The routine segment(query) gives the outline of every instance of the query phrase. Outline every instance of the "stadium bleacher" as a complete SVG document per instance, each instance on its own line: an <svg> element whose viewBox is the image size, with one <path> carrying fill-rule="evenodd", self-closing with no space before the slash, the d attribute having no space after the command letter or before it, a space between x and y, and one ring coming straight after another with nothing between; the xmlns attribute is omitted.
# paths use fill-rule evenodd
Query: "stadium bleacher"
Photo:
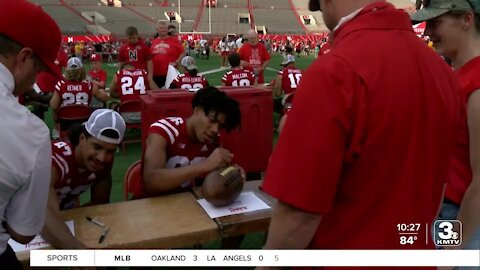
<svg viewBox="0 0 480 270"><path fill-rule="evenodd" d="M244 33L250 28L250 24L239 24L239 13L249 13L249 2L251 5L255 26L265 26L270 34L296 34L313 33L327 31L322 18L321 13L308 11L308 0L219 0L216 7L211 9L211 28L209 22L209 15L208 8L203 7L201 0L180 0L180 10L177 1L131 0L122 0L122 7L113 7L107 6L100 0L30 0L40 5L59 23L61 29L64 34L79 34L92 33L96 29L105 29L112 34L123 36L125 28L132 25L137 27L141 35L152 35L155 29L154 25L157 20L167 20L164 12L177 12L182 19L181 26L176 22L172 22L179 27L180 32L187 32L209 33L211 29L211 33L215 35L231 33ZM412 0L391 0L397 7L402 8L412 5ZM301 18L305 15L312 15L317 24L304 26ZM94 11L106 18L106 22L95 20L95 23L90 16Z"/></svg>
<svg viewBox="0 0 480 270"><path fill-rule="evenodd" d="M291 7L289 1L290 0L251 0L251 2L253 6L254 10L256 8L268 8L273 7L276 9L291 9ZM304 0L304 2L307 2L307 0Z"/></svg>
<svg viewBox="0 0 480 270"><path fill-rule="evenodd" d="M55 21L60 22L59 26L63 34L72 34L87 33L87 26L89 23L83 19L66 7L61 5L43 5L43 9L52 16Z"/></svg>
<svg viewBox="0 0 480 270"><path fill-rule="evenodd" d="M302 26L299 23L294 13L289 9L254 9L254 16L256 25L266 25L268 33L273 33L277 34L281 33L294 34L302 34L303 32Z"/></svg>

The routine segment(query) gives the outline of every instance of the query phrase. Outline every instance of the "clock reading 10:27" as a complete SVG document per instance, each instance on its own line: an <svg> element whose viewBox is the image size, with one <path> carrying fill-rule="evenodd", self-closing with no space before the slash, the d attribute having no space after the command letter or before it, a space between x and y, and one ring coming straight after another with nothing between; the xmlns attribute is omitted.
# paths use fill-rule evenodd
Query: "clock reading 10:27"
<svg viewBox="0 0 480 270"><path fill-rule="evenodd" d="M396 225L398 232L419 232L421 224L419 223L400 223Z"/></svg>

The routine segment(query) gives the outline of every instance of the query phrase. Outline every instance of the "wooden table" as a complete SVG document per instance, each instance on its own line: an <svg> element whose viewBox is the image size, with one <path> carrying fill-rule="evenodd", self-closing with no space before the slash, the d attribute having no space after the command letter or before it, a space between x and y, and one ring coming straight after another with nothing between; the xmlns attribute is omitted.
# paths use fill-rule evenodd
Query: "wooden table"
<svg viewBox="0 0 480 270"><path fill-rule="evenodd" d="M223 237L229 237L242 235L254 232L267 231L270 221L272 212L272 208L266 209L257 211L239 214L216 218L213 220L218 224L220 235ZM252 181L246 181L243 191L251 191L271 207L274 205L276 200L259 189L259 187L263 180L256 180ZM203 198L200 187L194 192L198 198Z"/></svg>
<svg viewBox="0 0 480 270"><path fill-rule="evenodd" d="M217 223L212 221L197 202L195 196L189 192L172 195L117 203L77 208L60 212L65 220L74 220L75 236L90 248L101 249L107 248L111 249L174 248L181 248L212 241L219 238ZM97 243L102 232L102 228L86 220L87 215L103 223L111 230L102 244ZM23 261L29 259L29 252L21 252L16 255Z"/></svg>

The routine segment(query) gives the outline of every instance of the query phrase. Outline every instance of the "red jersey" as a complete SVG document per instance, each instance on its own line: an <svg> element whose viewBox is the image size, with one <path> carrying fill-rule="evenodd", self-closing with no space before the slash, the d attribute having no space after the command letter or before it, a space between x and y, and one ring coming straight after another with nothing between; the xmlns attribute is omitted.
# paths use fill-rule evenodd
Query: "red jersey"
<svg viewBox="0 0 480 270"><path fill-rule="evenodd" d="M146 94L146 90L150 88L149 87L147 76L147 71L141 69L131 70L123 69L116 72L116 79L117 91L119 95L121 102L132 100L139 100L141 95Z"/></svg>
<svg viewBox="0 0 480 270"><path fill-rule="evenodd" d="M97 71L91 69L88 73L92 80L98 82L106 82L107 80L107 74L105 70L101 69Z"/></svg>
<svg viewBox="0 0 480 270"><path fill-rule="evenodd" d="M218 140L208 144L200 143L192 143L189 137L187 130L186 119L179 117L168 117L157 121L150 126L147 136L151 134L157 134L163 137L167 143L166 152L167 160L165 168L176 168L198 163L206 159L220 145ZM142 180L134 189L134 198L140 198L146 195L144 191ZM189 180L182 184L182 188L188 187L192 184Z"/></svg>
<svg viewBox="0 0 480 270"><path fill-rule="evenodd" d="M247 61L249 64L245 69L252 71L256 68L262 66L264 62L270 60L270 55L265 47L262 43L259 43L254 46L247 42L239 49L239 53L241 60ZM258 78L258 83L264 83L263 70L260 74L256 74Z"/></svg>
<svg viewBox="0 0 480 270"><path fill-rule="evenodd" d="M208 86L208 82L204 76L203 75L191 76L191 75L187 73L179 75L176 79L175 78L172 82L170 86L170 89L200 89Z"/></svg>
<svg viewBox="0 0 480 270"><path fill-rule="evenodd" d="M249 86L254 85L255 77L255 75L251 71L243 69L234 69L230 71L229 71L223 75L222 80L223 84L224 82L226 86L240 87L243 86Z"/></svg>
<svg viewBox="0 0 480 270"><path fill-rule="evenodd" d="M463 199L465 193L472 180L472 172L470 163L469 134L467 119L467 111L466 109L469 97L474 91L480 89L480 79L479 75L480 69L480 57L476 57L468 62L456 72L456 74L460 82L462 103L461 119L459 135L452 160L451 169L448 184L445 193L445 197L454 202L460 205Z"/></svg>
<svg viewBox="0 0 480 270"><path fill-rule="evenodd" d="M128 63L133 65L137 69L142 69L147 70L147 61L152 59L152 55L150 49L144 42L139 40L136 44L131 44L128 42L123 44L119 50L119 62Z"/></svg>
<svg viewBox="0 0 480 270"><path fill-rule="evenodd" d="M56 86L56 90L59 94L62 100L61 106L76 104L82 104L88 106L92 99L92 83L85 80L81 82L73 81L68 81L60 80Z"/></svg>
<svg viewBox="0 0 480 270"><path fill-rule="evenodd" d="M176 61L184 51L184 49L179 40L175 37L168 37L163 39L157 38L152 41L151 47L151 51L153 58L153 64L154 68L153 75L156 76L166 76L169 64Z"/></svg>
<svg viewBox="0 0 480 270"><path fill-rule="evenodd" d="M277 73L282 76L282 89L284 90L285 94L290 94L294 92L297 88L300 82L302 76L302 72L300 69L293 67L287 67L282 70L281 70Z"/></svg>
<svg viewBox="0 0 480 270"><path fill-rule="evenodd" d="M101 176L109 172L110 172L113 162L103 170L97 173L93 173L85 169L78 168L75 156L75 147L66 141L59 140L52 142L52 165L56 170L58 177L55 187L60 207L61 210L76 207L75 201L78 196L89 188Z"/></svg>
<svg viewBox="0 0 480 270"><path fill-rule="evenodd" d="M313 63L303 75L301 84L295 95L292 108L271 158L262 187L265 191L281 201L303 211L322 215L321 220L307 248L313 249L435 249L433 241L425 241L426 237L431 240L431 226L436 217L457 132L460 104L457 81L450 69L435 53L421 42L412 30L410 16L387 2L378 2L366 6L351 20L347 22L334 32L334 50ZM406 245L401 244L397 224L419 224L418 240Z"/></svg>

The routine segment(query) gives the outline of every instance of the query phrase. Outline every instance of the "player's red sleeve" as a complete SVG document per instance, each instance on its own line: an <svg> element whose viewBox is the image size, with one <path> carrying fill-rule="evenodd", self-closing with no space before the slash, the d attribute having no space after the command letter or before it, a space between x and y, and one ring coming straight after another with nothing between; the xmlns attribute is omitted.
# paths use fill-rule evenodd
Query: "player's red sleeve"
<svg viewBox="0 0 480 270"><path fill-rule="evenodd" d="M173 144L178 136L179 136L179 132L178 130L179 126L172 122L166 119L160 119L152 124L149 129L148 134L157 134L161 136L166 140L167 144Z"/></svg>

